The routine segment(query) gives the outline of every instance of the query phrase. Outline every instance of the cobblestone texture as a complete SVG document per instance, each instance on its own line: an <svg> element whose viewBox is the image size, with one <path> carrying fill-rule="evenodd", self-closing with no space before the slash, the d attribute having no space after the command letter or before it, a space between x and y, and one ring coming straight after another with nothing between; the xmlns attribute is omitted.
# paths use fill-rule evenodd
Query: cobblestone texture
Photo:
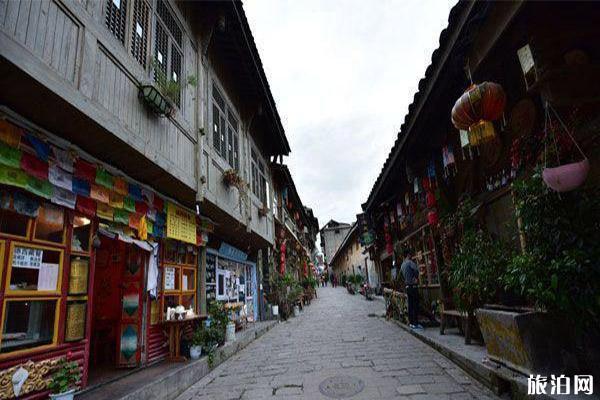
<svg viewBox="0 0 600 400"><path fill-rule="evenodd" d="M351 399L496 399L494 395L434 350L398 327L382 318L384 306L382 301L366 301L361 295L351 296L342 288L319 288L319 297L298 317L282 323L218 367L179 396L177 400L281 399L329 399L319 392L319 384L327 378L340 375L357 377L364 382L364 390Z"/></svg>

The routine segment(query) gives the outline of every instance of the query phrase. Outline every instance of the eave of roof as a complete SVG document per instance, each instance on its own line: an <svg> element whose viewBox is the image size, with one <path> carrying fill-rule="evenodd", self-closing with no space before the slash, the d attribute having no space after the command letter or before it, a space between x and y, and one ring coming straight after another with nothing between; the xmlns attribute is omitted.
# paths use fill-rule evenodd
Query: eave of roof
<svg viewBox="0 0 600 400"><path fill-rule="evenodd" d="M268 107L273 117L275 128L281 142L281 155L289 155L291 149L284 130L270 87L268 80L264 71L263 65L246 16L243 6L242 1L238 0L230 0L233 4L234 10L242 29L242 33L251 55L252 61L257 73L267 101Z"/></svg>
<svg viewBox="0 0 600 400"><path fill-rule="evenodd" d="M408 108L408 112L401 127L393 146L386 160L383 165L379 175L370 192L368 199L362 206L364 211L369 211L374 205L373 203L377 196L394 165L398 160L399 155L420 112L437 80L438 76L446 61L476 2L474 1L459 0L457 4L451 9L448 20L448 26L441 32L439 40L439 47L432 53L431 64L426 68L425 77L420 80L417 91L414 96L413 101Z"/></svg>

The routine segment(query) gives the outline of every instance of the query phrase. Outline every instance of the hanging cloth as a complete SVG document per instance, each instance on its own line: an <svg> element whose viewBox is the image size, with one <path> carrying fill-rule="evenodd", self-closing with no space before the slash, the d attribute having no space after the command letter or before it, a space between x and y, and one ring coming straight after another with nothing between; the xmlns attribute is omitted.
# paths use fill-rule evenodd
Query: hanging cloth
<svg viewBox="0 0 600 400"><path fill-rule="evenodd" d="M102 168L98 168L96 172L95 183L104 187L108 189L113 189L113 176L104 169Z"/></svg>
<svg viewBox="0 0 600 400"><path fill-rule="evenodd" d="M96 168L93 164L86 161L79 157L75 162L74 169L74 177L87 181L89 183L95 182L96 176Z"/></svg>
<svg viewBox="0 0 600 400"><path fill-rule="evenodd" d="M160 197L156 195L155 194L153 204L155 209L158 211L163 211L164 209L164 200Z"/></svg>
<svg viewBox="0 0 600 400"><path fill-rule="evenodd" d="M0 139L11 147L18 148L20 143L23 132L22 129L6 121L7 120L0 119Z"/></svg>
<svg viewBox="0 0 600 400"><path fill-rule="evenodd" d="M20 214L33 218L37 218L39 214L40 202L36 199L30 196L28 196L20 192L13 192L13 205L14 211Z"/></svg>
<svg viewBox="0 0 600 400"><path fill-rule="evenodd" d="M137 201L142 201L141 187L138 185L130 184L128 188L129 196L130 197Z"/></svg>
<svg viewBox="0 0 600 400"><path fill-rule="evenodd" d="M26 139L34 150L38 158L39 158L45 162L48 162L49 155L51 150L49 145L45 142L39 138L30 133L26 133Z"/></svg>
<svg viewBox="0 0 600 400"><path fill-rule="evenodd" d="M123 224L128 225L129 223L129 214L130 213L125 210L118 209L114 209L114 221Z"/></svg>
<svg viewBox="0 0 600 400"><path fill-rule="evenodd" d="M78 178L73 178L72 181L72 190L75 194L87 197L90 197L90 184L86 181L82 179Z"/></svg>
<svg viewBox="0 0 600 400"><path fill-rule="evenodd" d="M26 190L34 194L49 200L51 199L53 192L53 187L51 183L46 180L41 180L36 178L32 176L28 176Z"/></svg>
<svg viewBox="0 0 600 400"><path fill-rule="evenodd" d="M27 187L28 175L20 169L15 169L0 165L0 183L3 184L18 187L25 189Z"/></svg>
<svg viewBox="0 0 600 400"><path fill-rule="evenodd" d="M2 142L0 142L0 164L13 168L20 168L22 155L21 151L15 148L9 146Z"/></svg>
<svg viewBox="0 0 600 400"><path fill-rule="evenodd" d="M124 206L124 200L123 196L118 194L112 191L109 195L109 205L114 208L122 209Z"/></svg>
<svg viewBox="0 0 600 400"><path fill-rule="evenodd" d="M158 261L159 247L158 243L151 243L152 250L148 259L147 291L153 299L157 299L158 279Z"/></svg>
<svg viewBox="0 0 600 400"><path fill-rule="evenodd" d="M113 208L108 205L98 202L97 205L97 216L100 218L107 220L112 221L114 216L114 212Z"/></svg>
<svg viewBox="0 0 600 400"><path fill-rule="evenodd" d="M58 205L66 207L71 209L75 209L77 195L72 192L56 186L53 189L53 193L51 198L51 202Z"/></svg>
<svg viewBox="0 0 600 400"><path fill-rule="evenodd" d="M49 181L55 186L71 191L73 190L72 179L73 181L73 176L56 165L50 165L49 170Z"/></svg>
<svg viewBox="0 0 600 400"><path fill-rule="evenodd" d="M45 162L35 156L28 153L23 153L20 165L22 170L26 172L28 175L32 176L41 180L48 180L49 167L47 162Z"/></svg>
<svg viewBox="0 0 600 400"><path fill-rule="evenodd" d="M74 170L73 165L73 157L69 151L60 149L56 147L52 147L52 151L54 155L54 158L56 162L61 169L72 174Z"/></svg>
<svg viewBox="0 0 600 400"><path fill-rule="evenodd" d="M106 188L102 186L94 184L91 184L90 197L95 200L102 203L107 204L109 204L109 190Z"/></svg>
<svg viewBox="0 0 600 400"><path fill-rule="evenodd" d="M123 178L119 177L114 177L113 180L113 190L117 193L123 196L127 196L128 194L128 185L126 181Z"/></svg>
<svg viewBox="0 0 600 400"><path fill-rule="evenodd" d="M154 201L154 192L146 188L142 187L141 191L143 200L144 201L149 205L152 205Z"/></svg>
<svg viewBox="0 0 600 400"><path fill-rule="evenodd" d="M133 198L129 197L125 197L123 200L123 207L126 211L131 212L135 212L136 210L135 206L135 202Z"/></svg>
<svg viewBox="0 0 600 400"><path fill-rule="evenodd" d="M81 213L85 215L85 216L94 217L96 214L97 203L93 200L89 198L77 195L76 204L76 210Z"/></svg>
<svg viewBox="0 0 600 400"><path fill-rule="evenodd" d="M142 216L139 221L138 233L138 237L142 240L146 240L148 235L148 229L147 220L144 214Z"/></svg>

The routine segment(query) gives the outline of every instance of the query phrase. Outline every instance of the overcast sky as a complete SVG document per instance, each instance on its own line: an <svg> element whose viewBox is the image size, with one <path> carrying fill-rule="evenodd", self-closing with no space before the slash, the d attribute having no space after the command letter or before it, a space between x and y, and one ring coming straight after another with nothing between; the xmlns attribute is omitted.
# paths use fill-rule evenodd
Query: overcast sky
<svg viewBox="0 0 600 400"><path fill-rule="evenodd" d="M292 151L284 160L289 166L302 201L314 210L321 227L330 219L351 223L361 210L389 152L426 68L431 62L431 53L438 47L440 31L447 26L448 13L457 0L245 0L244 6Z"/></svg>

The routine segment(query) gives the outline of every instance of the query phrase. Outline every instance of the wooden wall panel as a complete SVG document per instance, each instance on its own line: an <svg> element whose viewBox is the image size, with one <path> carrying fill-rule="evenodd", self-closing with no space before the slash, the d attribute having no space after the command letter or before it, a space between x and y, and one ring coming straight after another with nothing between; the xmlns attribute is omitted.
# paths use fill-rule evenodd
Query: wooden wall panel
<svg viewBox="0 0 600 400"><path fill-rule="evenodd" d="M53 70L72 84L76 82L79 53L79 46L82 29L81 24L53 0L1 0L0 5L0 28L17 42L24 46L38 57Z"/></svg>

